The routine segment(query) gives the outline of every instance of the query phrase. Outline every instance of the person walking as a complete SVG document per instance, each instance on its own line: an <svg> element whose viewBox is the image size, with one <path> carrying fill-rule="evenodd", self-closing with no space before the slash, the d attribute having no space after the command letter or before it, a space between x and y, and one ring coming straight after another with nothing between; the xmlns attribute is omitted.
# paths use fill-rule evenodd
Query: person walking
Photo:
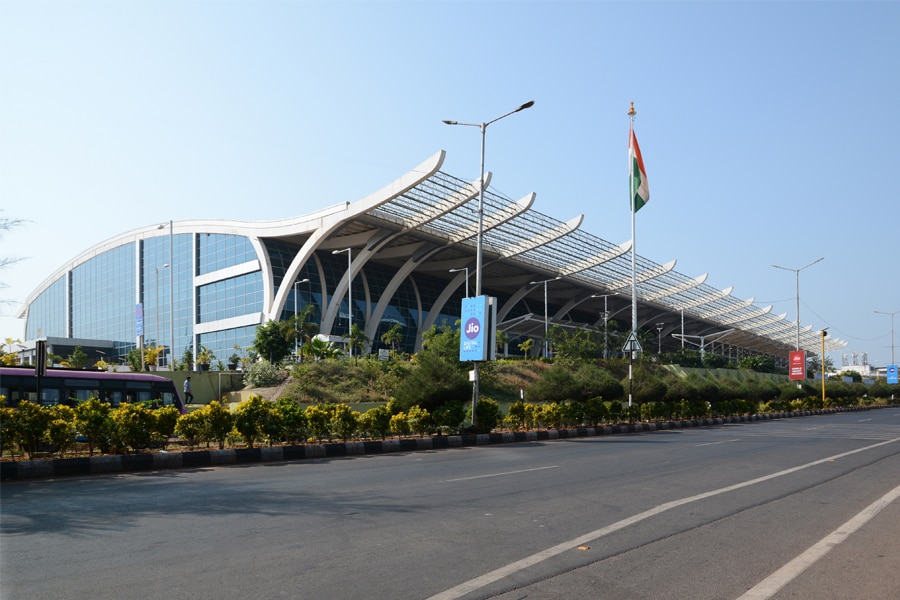
<svg viewBox="0 0 900 600"><path fill-rule="evenodd" d="M183 390L185 397L185 404L192 404L194 397L192 393L191 378L189 375L185 380Z"/></svg>

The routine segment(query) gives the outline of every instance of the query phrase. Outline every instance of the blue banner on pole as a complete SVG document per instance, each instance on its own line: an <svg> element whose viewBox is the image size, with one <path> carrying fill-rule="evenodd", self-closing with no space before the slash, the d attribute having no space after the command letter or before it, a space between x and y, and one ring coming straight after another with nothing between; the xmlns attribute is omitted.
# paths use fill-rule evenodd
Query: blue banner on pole
<svg viewBox="0 0 900 600"><path fill-rule="evenodd" d="M462 300L461 320L462 326L460 334L460 361L483 361L488 360L488 346L485 335L487 330L487 314L489 303L488 295L470 298L466 298Z"/></svg>
<svg viewBox="0 0 900 600"><path fill-rule="evenodd" d="M887 384L896 384L900 383L900 377L898 377L898 365L887 365Z"/></svg>

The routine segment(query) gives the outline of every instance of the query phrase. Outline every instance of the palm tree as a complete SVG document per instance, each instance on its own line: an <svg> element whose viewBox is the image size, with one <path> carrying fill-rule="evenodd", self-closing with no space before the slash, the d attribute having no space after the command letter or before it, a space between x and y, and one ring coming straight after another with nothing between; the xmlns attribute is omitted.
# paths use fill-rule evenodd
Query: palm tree
<svg viewBox="0 0 900 600"><path fill-rule="evenodd" d="M529 357L529 351L533 348L534 344L534 340L531 338L529 338L524 341L518 344L518 348L523 351L526 359Z"/></svg>
<svg viewBox="0 0 900 600"><path fill-rule="evenodd" d="M365 334L364 330L356 323L352 323L349 338L349 342L352 354L352 349L359 349L361 352L364 346L371 340ZM358 363L358 355L354 355L354 362Z"/></svg>
<svg viewBox="0 0 900 600"><path fill-rule="evenodd" d="M401 330L404 326L400 323L394 323L386 332L381 335L381 341L390 347L392 352L396 354L396 347L403 337Z"/></svg>
<svg viewBox="0 0 900 600"><path fill-rule="evenodd" d="M285 334L289 340L296 344L299 339L300 345L309 343L313 337L319 332L319 325L315 322L315 318L317 311L317 305L310 303L306 303L296 316L291 316L285 323L286 327Z"/></svg>
<svg viewBox="0 0 900 600"><path fill-rule="evenodd" d="M335 347L333 343L325 341L318 337L314 337L300 349L304 357L310 358L316 361L337 357L340 353L339 349Z"/></svg>

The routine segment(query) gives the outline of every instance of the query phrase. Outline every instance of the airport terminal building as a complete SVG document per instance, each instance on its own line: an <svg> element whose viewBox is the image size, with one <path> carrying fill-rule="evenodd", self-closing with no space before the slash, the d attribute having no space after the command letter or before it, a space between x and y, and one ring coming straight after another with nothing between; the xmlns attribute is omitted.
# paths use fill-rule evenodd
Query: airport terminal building
<svg viewBox="0 0 900 600"><path fill-rule="evenodd" d="M239 347L252 345L257 325L288 318L312 303L321 334L344 339L352 323L362 328L370 341L366 353L385 347L379 337L396 323L402 324L403 349L412 353L421 347L422 333L436 325L457 323L463 297L474 295L479 214L479 182L462 180L441 170L445 155L442 150L392 183L366 197L298 217L262 222L213 219L154 223L102 242L62 265L29 296L19 316L26 319L26 341L47 338L95 341L109 352L108 362L119 363L138 345L141 328L145 344L166 347L160 365L169 366L188 349L209 348L222 362ZM612 320L631 326L632 260L629 242L617 246L581 229L581 215L564 222L534 210L535 193L517 200L492 192L488 173L484 183L482 292L497 299L497 328L510 338L508 352L518 354L517 341L531 337L540 348L547 325L602 330ZM651 352L698 347L736 359L749 354L768 354L783 365L796 343L796 322L732 296L730 288L722 290L706 285L706 276L690 277L676 272L674 261L662 265L637 255L635 272L638 306L638 328L652 330ZM800 347L815 355L821 351L822 335L808 326L801 329ZM826 337L826 351L838 350L846 342Z"/></svg>

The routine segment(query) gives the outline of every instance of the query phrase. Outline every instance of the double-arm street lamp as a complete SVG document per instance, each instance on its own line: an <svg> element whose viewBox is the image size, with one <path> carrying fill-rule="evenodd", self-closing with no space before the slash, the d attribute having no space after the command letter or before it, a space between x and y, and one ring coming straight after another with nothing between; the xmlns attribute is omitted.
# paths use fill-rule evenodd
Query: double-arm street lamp
<svg viewBox="0 0 900 600"><path fill-rule="evenodd" d="M796 277L796 308L797 312L796 333L796 350L800 350L800 318L799 273L803 270L823 260L824 256L798 269L788 268L776 265L770 265L775 268L794 272Z"/></svg>
<svg viewBox="0 0 900 600"><path fill-rule="evenodd" d="M876 309L875 313L880 314L886 315L890 316L891 320L891 365L896 365L894 355L894 315L900 311L889 312L877 311Z"/></svg>
<svg viewBox="0 0 900 600"><path fill-rule="evenodd" d="M348 278L348 332L347 336L349 349L349 356L352 360L353 354L352 327L352 248L347 248L333 251L332 254L338 254L346 252L348 256L348 268L347 272Z"/></svg>
<svg viewBox="0 0 900 600"><path fill-rule="evenodd" d="M534 105L534 101L528 101L511 111L489 121L481 123L469 123L452 120L443 120L444 124L478 127L481 133L481 158L479 186L478 221L476 249L476 276L475 297L482 296L483 235L484 203L484 175L485 153L485 134L488 126L510 115L528 108ZM472 425L475 425L475 410L478 399L479 389L478 361L475 361L473 371Z"/></svg>
<svg viewBox="0 0 900 600"><path fill-rule="evenodd" d="M561 279L561 275L557 277L540 281L531 281L528 285L536 285L543 284L544 290L544 326L543 353L545 358L549 358L549 353L548 332L549 328L548 305L547 283Z"/></svg>

